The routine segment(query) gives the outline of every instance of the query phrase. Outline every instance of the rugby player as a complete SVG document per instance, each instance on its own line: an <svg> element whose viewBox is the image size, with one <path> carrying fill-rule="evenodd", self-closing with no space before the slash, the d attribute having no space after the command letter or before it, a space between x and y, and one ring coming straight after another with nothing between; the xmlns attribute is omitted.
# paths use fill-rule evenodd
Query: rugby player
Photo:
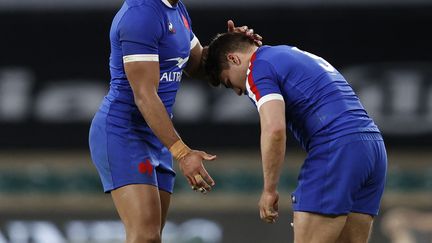
<svg viewBox="0 0 432 243"><path fill-rule="evenodd" d="M211 190L215 183L202 164L202 160L213 160L217 157L202 151L190 149L182 140L171 122L173 107L177 91L184 71L191 75L202 73L202 54L204 49L192 30L192 24L184 4L178 0L126 0L113 19L110 34L111 45L110 68L111 77L110 88L92 121L89 134L89 143L92 159L101 178L104 191L110 192L116 208L125 227L127 243L161 242L161 234L166 218L174 183L173 156L179 163L179 167L191 186L204 193ZM246 27L234 27L234 22L228 21L228 31L239 32L260 43L261 38Z"/></svg>
<svg viewBox="0 0 432 243"><path fill-rule="evenodd" d="M378 214L380 203L384 188L387 164L386 149L379 129L367 113L353 90L342 75L329 63L322 58L313 54L288 45L270 46L258 46L252 41L237 33L226 33L217 36L209 46L205 68L213 86L223 85L233 90L239 95L247 94L258 110L260 118L261 134L261 150L264 179L263 191L259 202L260 216L265 222L274 223L278 216L278 184L286 147L286 129L290 130L307 154L299 175L297 188L292 194L294 238L294 242L299 243L356 242L363 243L368 241L374 216Z"/></svg>

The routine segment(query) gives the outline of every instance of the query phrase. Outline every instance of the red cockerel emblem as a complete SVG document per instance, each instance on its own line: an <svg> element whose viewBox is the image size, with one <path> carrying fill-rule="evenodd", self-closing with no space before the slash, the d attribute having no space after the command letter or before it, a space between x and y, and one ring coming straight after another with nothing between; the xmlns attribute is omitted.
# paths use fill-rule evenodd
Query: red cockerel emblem
<svg viewBox="0 0 432 243"><path fill-rule="evenodd" d="M185 26L188 30L190 30L190 26L188 21L184 15L182 15L183 22Z"/></svg>
<svg viewBox="0 0 432 243"><path fill-rule="evenodd" d="M147 173L149 175L147 176L152 176L153 172L153 166L148 158L147 160L144 161L146 162L140 162L138 165L138 169L141 174L143 174Z"/></svg>

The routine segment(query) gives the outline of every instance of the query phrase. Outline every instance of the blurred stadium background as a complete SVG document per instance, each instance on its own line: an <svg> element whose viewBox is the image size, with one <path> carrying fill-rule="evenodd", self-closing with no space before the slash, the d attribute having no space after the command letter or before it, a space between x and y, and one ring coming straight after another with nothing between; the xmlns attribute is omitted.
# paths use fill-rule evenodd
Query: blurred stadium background
<svg viewBox="0 0 432 243"><path fill-rule="evenodd" d="M112 17L122 0L0 0L0 243L54 243L121 242L124 232L109 196L102 193L100 183L90 159L87 147L87 134L90 121L108 87L109 81L108 59L109 55L108 33ZM371 243L419 243L432 242L432 38L430 34L432 23L432 0L270 0L266 1L252 0L184 0L192 18L194 31L204 45L216 34L226 30L226 20L233 19L237 25L248 25L263 36L266 44L290 44L324 57L345 75L383 131L388 148L389 161L388 182L382 205L381 215L377 217ZM280 187L281 199L281 218L276 225L267 225L260 222L257 206L262 180L259 152L259 129L256 111L246 98L240 100L224 89L212 89L202 81L185 78L176 105L175 126L190 145L219 155L218 162L207 163L209 171L217 181L217 186L210 195L204 196L191 192L182 176L178 176L168 222L164 232L164 242L189 243L235 243L239 242L274 243L292 242L290 193L295 186L297 173L305 155L291 139L288 143L287 156Z"/></svg>

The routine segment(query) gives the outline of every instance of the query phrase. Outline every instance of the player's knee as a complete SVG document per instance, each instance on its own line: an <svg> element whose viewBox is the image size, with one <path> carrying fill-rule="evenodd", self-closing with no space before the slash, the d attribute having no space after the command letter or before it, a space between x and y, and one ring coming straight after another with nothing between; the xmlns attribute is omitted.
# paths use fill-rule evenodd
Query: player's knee
<svg viewBox="0 0 432 243"><path fill-rule="evenodd" d="M159 229L155 229L153 230L136 230L127 232L127 242L130 243L160 243L161 241L161 234Z"/></svg>
<svg viewBox="0 0 432 243"><path fill-rule="evenodd" d="M145 233L133 234L127 237L128 238L127 242L130 243L161 243L161 237L159 232L154 232L156 233Z"/></svg>
<svg viewBox="0 0 432 243"><path fill-rule="evenodd" d="M161 243L161 238L160 233L156 234L150 234L143 236L139 242L152 243Z"/></svg>

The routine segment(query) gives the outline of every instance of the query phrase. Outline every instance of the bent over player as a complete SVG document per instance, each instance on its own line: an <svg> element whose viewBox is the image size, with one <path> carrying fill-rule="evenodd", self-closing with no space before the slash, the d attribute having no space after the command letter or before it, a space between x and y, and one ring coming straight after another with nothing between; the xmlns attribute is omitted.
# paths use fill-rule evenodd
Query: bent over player
<svg viewBox="0 0 432 243"><path fill-rule="evenodd" d="M113 19L110 33L111 47L110 65L111 77L110 88L92 122L89 135L89 142L92 159L100 175L104 190L111 193L115 206L126 229L126 243L136 243L161 242L161 235L173 190L175 173L173 169L172 157L179 161L179 167L191 186L205 193L215 184L203 166L202 160L214 160L215 156L206 153L202 151L192 150L183 142L175 130L171 121L174 102L180 83L183 71L191 75L200 73L203 48L193 32L190 18L183 3L177 0L126 0ZM259 42L260 38L245 27L235 28L233 22L229 20L228 27L230 31L237 31Z"/></svg>
<svg viewBox="0 0 432 243"><path fill-rule="evenodd" d="M261 136L261 149L264 178L264 187L259 204L261 218L270 224L278 218L278 204L279 196L277 190L286 144L286 128L290 130L295 138L307 152L307 156L301 169L296 190L292 194L294 217L294 243L367 242L374 216L378 214L380 202L384 189L387 164L386 150L380 131L364 109L355 93L344 78L335 68L322 58L294 47L285 45L259 47L247 38L236 33L225 33L216 37L209 46L205 69L211 80L211 84L215 86L223 85L234 90L238 95L247 94L257 107L260 116Z"/></svg>

